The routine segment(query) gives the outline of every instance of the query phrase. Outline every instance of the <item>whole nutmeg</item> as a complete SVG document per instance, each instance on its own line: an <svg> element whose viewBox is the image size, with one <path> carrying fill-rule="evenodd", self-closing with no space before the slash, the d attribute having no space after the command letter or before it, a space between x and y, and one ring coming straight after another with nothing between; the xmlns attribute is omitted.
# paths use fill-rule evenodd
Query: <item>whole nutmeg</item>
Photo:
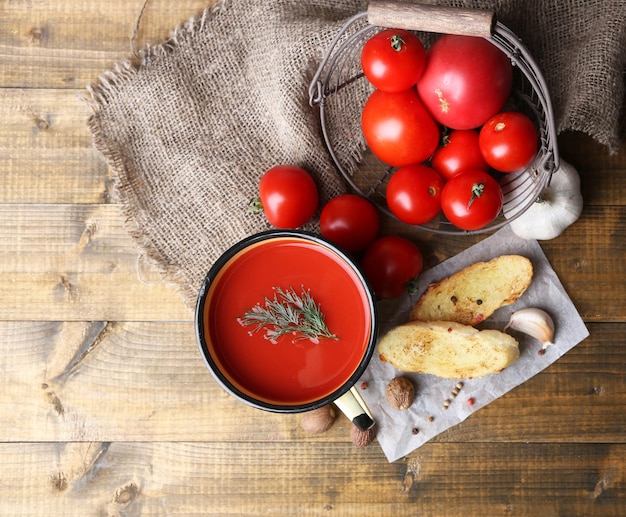
<svg viewBox="0 0 626 517"><path fill-rule="evenodd" d="M375 432L374 427L364 431L362 430L353 423L350 432L350 436L353 443L356 447L362 448L368 446L373 440L375 436Z"/></svg>
<svg viewBox="0 0 626 517"><path fill-rule="evenodd" d="M408 379L404 377L396 377L389 382L386 388L386 398L389 404L394 408L398 410L405 410L410 407L414 400L415 396L415 388L412 382Z"/></svg>
<svg viewBox="0 0 626 517"><path fill-rule="evenodd" d="M333 424L336 418L336 413L334 409L330 404L316 409L303 413L301 420L301 426L306 433L313 434L320 434L326 432Z"/></svg>

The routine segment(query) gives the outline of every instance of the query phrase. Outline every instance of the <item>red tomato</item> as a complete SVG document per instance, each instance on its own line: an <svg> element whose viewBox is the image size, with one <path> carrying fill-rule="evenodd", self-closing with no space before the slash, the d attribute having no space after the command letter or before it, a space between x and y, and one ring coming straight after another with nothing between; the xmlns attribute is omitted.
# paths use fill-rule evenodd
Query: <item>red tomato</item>
<svg viewBox="0 0 626 517"><path fill-rule="evenodd" d="M447 181L455 175L460 172L467 170L480 170L487 172L489 167L482 154L479 145L479 133L475 130L470 129L466 130L452 130L444 139L444 144L436 150L431 160L432 167L439 172Z"/></svg>
<svg viewBox="0 0 626 517"><path fill-rule="evenodd" d="M527 116L517 112L501 112L487 121L480 131L479 142L480 149L484 158L490 166L501 172L515 172L525 168L533 161L538 149L538 140L537 131L533 123Z"/></svg>
<svg viewBox="0 0 626 517"><path fill-rule="evenodd" d="M464 230L477 230L484 227L493 221L499 214L503 204L503 196L501 188L497 181L490 175L482 171L465 171L453 177L444 187L441 200L443 213L452 224Z"/></svg>
<svg viewBox="0 0 626 517"><path fill-rule="evenodd" d="M423 105L418 96L415 87L401 92L393 93L376 90L369 97L364 107L361 120L363 133L366 141L372 152L382 161L389 165L400 166L419 163L428 159L435 150L439 142L439 129Z"/></svg>
<svg viewBox="0 0 626 517"><path fill-rule="evenodd" d="M509 58L489 41L481 37L463 36L445 34L435 41L428 51L426 67L417 85L420 97L434 118L443 125L453 129L468 129L480 127L492 116L502 109L510 93L512 84L512 66Z"/></svg>
<svg viewBox="0 0 626 517"><path fill-rule="evenodd" d="M380 224L378 212L372 204L365 198L352 194L344 194L331 199L322 209L320 216L320 230L322 235L349 253L359 253L372 243L378 235Z"/></svg>
<svg viewBox="0 0 626 517"><path fill-rule="evenodd" d="M445 183L442 177L433 169L424 165L416 164L400 168L391 176L386 189L386 198L389 209L400 221L410 224L418 225L423 224L435 218L441 212L441 193Z"/></svg>
<svg viewBox="0 0 626 517"><path fill-rule="evenodd" d="M408 291L410 282L414 280L421 273L423 265L423 257L418 247L407 239L399 236L384 236L375 240L366 250L361 261L361 267L375 294L380 299L388 299L395 298Z"/></svg>
<svg viewBox="0 0 626 517"><path fill-rule="evenodd" d="M300 227L310 219L316 211L319 199L316 185L310 174L303 168L291 165L279 165L270 169L262 176L259 186L259 198L267 220L274 226L278 228L287 228L291 229Z"/></svg>
<svg viewBox="0 0 626 517"><path fill-rule="evenodd" d="M423 44L416 35L406 30L398 29L388 29L380 32L371 37L363 46L361 53L361 64L365 76L375 88L385 91L394 92L403 91L415 85L423 71L426 59Z"/></svg>

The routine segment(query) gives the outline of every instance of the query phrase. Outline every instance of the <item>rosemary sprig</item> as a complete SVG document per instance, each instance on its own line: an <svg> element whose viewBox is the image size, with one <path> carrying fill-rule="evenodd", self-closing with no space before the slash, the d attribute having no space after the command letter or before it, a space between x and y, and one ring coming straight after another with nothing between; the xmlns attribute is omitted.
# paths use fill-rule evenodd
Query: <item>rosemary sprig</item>
<svg viewBox="0 0 626 517"><path fill-rule="evenodd" d="M253 307L237 320L244 326L254 325L253 333L265 329L265 338L273 343L277 342L278 338L287 334L294 334L296 340L308 339L316 343L323 337L338 340L336 335L330 332L324 320L320 305L315 302L308 289L301 285L301 294L297 293L292 287L286 290L279 287L274 287L274 299L264 298L264 305L258 304Z"/></svg>

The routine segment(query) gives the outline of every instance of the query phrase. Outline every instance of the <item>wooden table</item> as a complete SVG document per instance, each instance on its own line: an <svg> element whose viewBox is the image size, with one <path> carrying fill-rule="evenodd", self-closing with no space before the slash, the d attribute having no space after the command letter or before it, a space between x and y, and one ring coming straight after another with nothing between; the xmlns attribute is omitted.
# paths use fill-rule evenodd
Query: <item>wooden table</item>
<svg viewBox="0 0 626 517"><path fill-rule="evenodd" d="M86 124L90 107L80 99L97 76L131 53L129 40L142 0L31 2L24 0L3 0L0 4L0 304L0 516L23 516L318 515L367 516L466 515L557 516L626 515L626 406L626 149L615 157L583 135L560 135L561 154L581 171L586 207L580 220L557 239L541 244L590 330L590 337L545 371L399 461L389 464L376 443L359 450L349 440L349 422L342 416L328 433L316 437L304 434L297 417L270 414L247 408L224 393L211 378L197 352L191 311L184 306L179 295L143 259L124 229L122 214L113 194L111 173L93 146ZM206 2L154 0L147 6L136 43L159 42L170 29L204 7ZM453 255L479 239L466 237L422 242L418 235L389 223L386 230L407 234L424 246L429 265Z"/></svg>

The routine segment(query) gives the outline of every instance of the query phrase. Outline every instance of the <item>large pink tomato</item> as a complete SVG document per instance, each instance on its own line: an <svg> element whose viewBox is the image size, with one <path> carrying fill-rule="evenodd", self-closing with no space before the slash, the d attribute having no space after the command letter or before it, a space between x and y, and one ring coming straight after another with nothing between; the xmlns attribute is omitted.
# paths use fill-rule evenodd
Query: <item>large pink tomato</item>
<svg viewBox="0 0 626 517"><path fill-rule="evenodd" d="M418 83L419 95L435 120L443 125L453 129L468 129L477 128L502 109L510 93L512 85L512 66L509 58L489 41L481 37L463 36L446 34L437 39L428 50L426 67Z"/></svg>

